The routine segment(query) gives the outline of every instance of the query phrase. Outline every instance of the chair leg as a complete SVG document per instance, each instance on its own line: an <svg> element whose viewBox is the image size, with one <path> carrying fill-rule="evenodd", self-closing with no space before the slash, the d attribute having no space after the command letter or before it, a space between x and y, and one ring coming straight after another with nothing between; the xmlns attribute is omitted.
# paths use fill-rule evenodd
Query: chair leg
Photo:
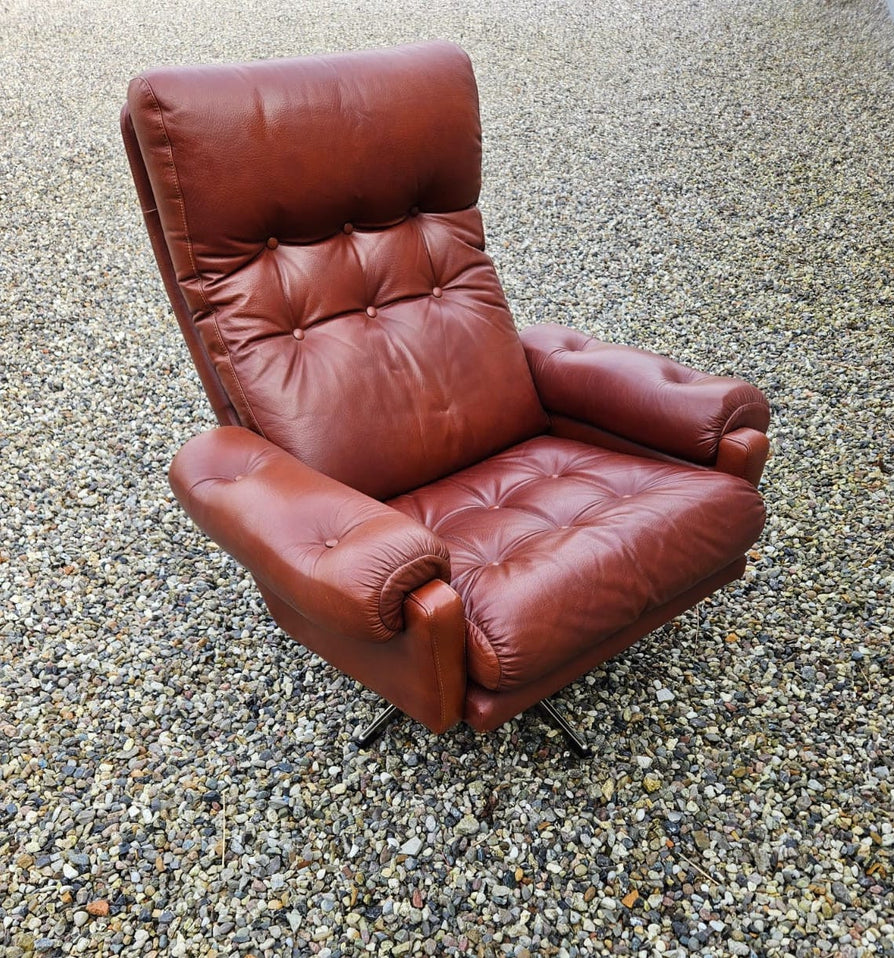
<svg viewBox="0 0 894 958"><path fill-rule="evenodd" d="M567 720L549 700L543 700L537 705L545 717L563 733L567 740L572 752L581 758L588 758L592 756L592 751L579 734Z"/></svg>
<svg viewBox="0 0 894 958"><path fill-rule="evenodd" d="M400 713L396 706L389 704L378 713L367 727L359 732L354 736L354 740L360 748L365 748L372 744L382 733L384 730Z"/></svg>

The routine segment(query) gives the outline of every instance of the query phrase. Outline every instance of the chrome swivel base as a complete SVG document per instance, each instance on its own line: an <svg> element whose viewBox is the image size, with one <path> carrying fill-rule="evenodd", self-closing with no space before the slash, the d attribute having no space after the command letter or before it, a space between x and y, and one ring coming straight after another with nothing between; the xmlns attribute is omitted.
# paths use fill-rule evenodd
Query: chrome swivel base
<svg viewBox="0 0 894 958"><path fill-rule="evenodd" d="M359 747L366 748L381 736L385 728L401 714L396 706L390 704L381 710L377 714L369 725L354 735L354 740Z"/></svg>
<svg viewBox="0 0 894 958"><path fill-rule="evenodd" d="M588 758L592 756L592 752L581 736L549 700L542 700L537 706L546 718L563 733L572 752L580 758ZM369 725L355 734L353 738L356 744L361 748L367 748L380 737L389 724L402 714L394 705L390 704L380 710Z"/></svg>
<svg viewBox="0 0 894 958"><path fill-rule="evenodd" d="M545 717L563 733L572 752L580 758L587 758L592 757L592 751L580 735L552 703L547 700L543 700L538 703L538 707Z"/></svg>

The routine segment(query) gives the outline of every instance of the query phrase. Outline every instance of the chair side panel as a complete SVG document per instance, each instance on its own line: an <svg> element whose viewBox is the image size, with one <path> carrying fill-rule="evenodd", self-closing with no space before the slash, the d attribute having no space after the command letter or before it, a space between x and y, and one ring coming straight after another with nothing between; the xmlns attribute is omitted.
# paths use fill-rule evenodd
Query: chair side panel
<svg viewBox="0 0 894 958"><path fill-rule="evenodd" d="M156 203L130 117L129 107L125 103L120 116L121 130L130 167L137 191L144 220L164 286L182 334L186 341L194 364L217 419L221 425L238 425L239 418L228 397L196 327L178 282L159 217Z"/></svg>

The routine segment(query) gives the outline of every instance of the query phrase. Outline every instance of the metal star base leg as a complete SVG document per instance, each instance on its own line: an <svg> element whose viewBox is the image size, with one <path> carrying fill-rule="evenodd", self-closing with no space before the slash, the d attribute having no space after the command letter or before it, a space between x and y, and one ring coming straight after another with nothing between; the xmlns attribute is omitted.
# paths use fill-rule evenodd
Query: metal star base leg
<svg viewBox="0 0 894 958"><path fill-rule="evenodd" d="M550 701L542 700L537 706L547 720L561 731L565 737L572 752L580 758L587 758L592 757L592 751L577 731L557 709ZM380 737L388 725L402 714L395 706L389 704L380 711L368 726L354 735L354 740L359 747L367 748Z"/></svg>
<svg viewBox="0 0 894 958"><path fill-rule="evenodd" d="M389 704L378 713L369 725L354 736L354 740L360 748L366 748L379 738L386 727L397 717L401 714L396 706Z"/></svg>
<svg viewBox="0 0 894 958"><path fill-rule="evenodd" d="M577 731L555 707L549 700L543 700L538 703L538 707L545 717L563 733L572 752L580 758L592 758L592 751Z"/></svg>

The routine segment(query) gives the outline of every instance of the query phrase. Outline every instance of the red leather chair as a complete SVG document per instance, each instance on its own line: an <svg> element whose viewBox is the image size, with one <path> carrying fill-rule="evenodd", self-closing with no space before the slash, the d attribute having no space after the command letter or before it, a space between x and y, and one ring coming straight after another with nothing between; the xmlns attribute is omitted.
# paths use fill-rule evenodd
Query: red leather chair
<svg viewBox="0 0 894 958"><path fill-rule="evenodd" d="M737 379L705 375L648 352L597 341L556 324L516 331L485 244L479 208L481 136L476 85L468 56L453 44L436 42L355 54L149 71L131 81L121 127L143 211L166 290L221 427L191 439L176 456L169 475L173 491L197 525L251 571L277 623L300 642L437 733L462 721L488 731L560 689L738 576L765 520L757 485L767 454L768 405L760 391Z"/></svg>

